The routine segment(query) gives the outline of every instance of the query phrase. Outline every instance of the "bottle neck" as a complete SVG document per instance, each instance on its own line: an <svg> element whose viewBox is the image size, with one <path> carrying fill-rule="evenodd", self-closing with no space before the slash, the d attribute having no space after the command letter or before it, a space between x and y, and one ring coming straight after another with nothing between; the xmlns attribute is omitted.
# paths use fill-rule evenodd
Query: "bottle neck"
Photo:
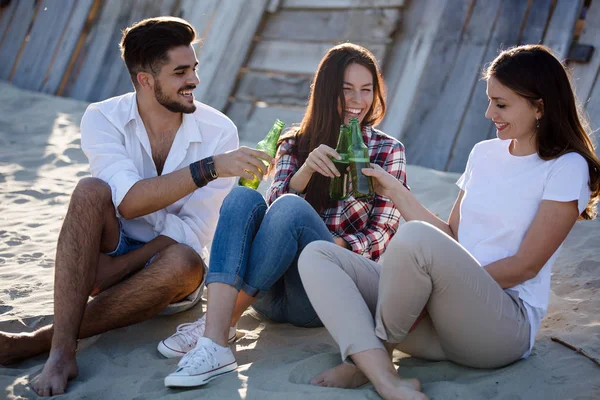
<svg viewBox="0 0 600 400"><path fill-rule="evenodd" d="M268 133L264 139L263 140L264 143L274 143L276 144L280 136L282 129L281 127L273 127Z"/></svg>
<svg viewBox="0 0 600 400"><path fill-rule="evenodd" d="M363 139L362 132L358 124L356 123L355 123L351 125L350 146L355 148L358 147L366 147L366 146Z"/></svg>

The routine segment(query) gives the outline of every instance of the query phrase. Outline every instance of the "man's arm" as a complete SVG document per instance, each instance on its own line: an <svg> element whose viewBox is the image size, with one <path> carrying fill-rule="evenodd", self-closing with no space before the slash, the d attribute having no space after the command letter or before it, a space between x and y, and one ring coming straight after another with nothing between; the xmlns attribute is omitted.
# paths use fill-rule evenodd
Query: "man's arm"
<svg viewBox="0 0 600 400"><path fill-rule="evenodd" d="M101 179L110 185L114 204L120 216L129 219L156 213L149 222L153 224L165 218L161 210L198 189L187 166L171 173L158 177L143 179L130 156L125 149L125 137L106 118L98 109L96 105L91 105L86 111L81 122L82 148L89 159L92 175ZM238 149L230 149L222 154L214 155L214 165L220 177L244 176L249 179L253 178L252 173L261 176L258 168L265 167L258 158L271 161L271 157L260 151L243 147ZM232 134L237 140L237 131Z"/></svg>
<svg viewBox="0 0 600 400"><path fill-rule="evenodd" d="M118 208L120 215L127 219L131 219L146 215L166 207L195 191L198 187L193 179L189 167L185 167L165 175L141 180L134 184L128 192ZM218 176L222 178L242 176L248 179L254 179L253 173L262 178L259 168L265 169L259 158L271 161L271 157L264 152L246 147L232 149L224 153L213 156L214 166Z"/></svg>

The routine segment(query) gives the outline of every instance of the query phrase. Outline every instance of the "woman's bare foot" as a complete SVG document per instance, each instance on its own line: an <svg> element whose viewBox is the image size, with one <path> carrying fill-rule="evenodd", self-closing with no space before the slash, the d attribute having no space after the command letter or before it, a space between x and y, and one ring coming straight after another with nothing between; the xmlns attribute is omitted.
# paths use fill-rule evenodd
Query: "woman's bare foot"
<svg viewBox="0 0 600 400"><path fill-rule="evenodd" d="M421 387L420 382L416 379L404 379L399 377L395 377L390 380L375 386L375 389L384 400L428 400L427 396L421 392Z"/></svg>
<svg viewBox="0 0 600 400"><path fill-rule="evenodd" d="M31 386L36 393L40 396L52 396L65 393L68 380L75 378L78 373L78 368L75 357L75 352L66 352L59 350L52 350L48 359L41 373L31 381Z"/></svg>
<svg viewBox="0 0 600 400"><path fill-rule="evenodd" d="M335 367L325 371L311 380L311 384L326 387L349 388L356 388L368 383L368 380L359 368L351 364L343 363Z"/></svg>

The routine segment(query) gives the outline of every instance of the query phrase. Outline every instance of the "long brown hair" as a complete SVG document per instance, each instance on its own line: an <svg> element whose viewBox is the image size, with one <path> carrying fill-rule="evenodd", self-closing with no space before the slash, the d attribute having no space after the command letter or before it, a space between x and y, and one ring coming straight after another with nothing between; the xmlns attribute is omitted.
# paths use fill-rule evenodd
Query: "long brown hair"
<svg viewBox="0 0 600 400"><path fill-rule="evenodd" d="M596 208L600 195L600 161L595 154L593 144L588 135L589 125L575 97L568 72L563 65L552 53L550 49L542 45L524 45L505 50L491 63L484 73L484 80L494 77L503 85L511 89L534 104L541 99L543 103L543 115L539 120L536 138L537 152L540 158L547 160L553 159L570 152L576 152L585 158L589 167L591 197L585 211L579 216L583 219L592 219L596 217Z"/></svg>
<svg viewBox="0 0 600 400"><path fill-rule="evenodd" d="M299 165L303 165L311 151L323 144L335 148L343 118L338 112L338 102L341 103L341 110L345 110L345 99L343 93L344 74L347 67L354 63L364 66L371 72L373 79L373 103L362 122L362 126L376 126L383 118L386 110L385 95L385 85L379 67L373 54L364 47L350 43L345 43L330 48L319 64L312 85L305 114L302 121L298 127L292 129L281 138L280 142L291 137L295 137L295 145L292 151L297 155ZM307 185L305 198L319 214L332 204L328 194L328 188L330 179L315 172Z"/></svg>

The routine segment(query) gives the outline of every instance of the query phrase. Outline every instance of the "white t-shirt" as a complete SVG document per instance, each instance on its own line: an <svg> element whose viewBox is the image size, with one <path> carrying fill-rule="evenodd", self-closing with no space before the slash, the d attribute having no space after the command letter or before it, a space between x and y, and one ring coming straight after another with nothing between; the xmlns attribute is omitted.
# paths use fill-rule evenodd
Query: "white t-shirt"
<svg viewBox="0 0 600 400"><path fill-rule="evenodd" d="M584 211L590 198L588 165L584 158L577 153L569 153L553 160L545 161L540 158L537 153L526 156L512 156L509 151L510 140L493 139L481 142L474 146L470 154L465 172L456 183L464 192L460 210L460 219L458 235L459 243L464 247L478 260L482 267L499 260L516 254L538 210L542 200L550 200L564 202L577 200L580 213ZM535 277L512 288L517 291L525 306L531 327L530 347L523 357L527 357L531 352L540 323L548 308L551 274L551 268L560 250L560 246Z"/></svg>

